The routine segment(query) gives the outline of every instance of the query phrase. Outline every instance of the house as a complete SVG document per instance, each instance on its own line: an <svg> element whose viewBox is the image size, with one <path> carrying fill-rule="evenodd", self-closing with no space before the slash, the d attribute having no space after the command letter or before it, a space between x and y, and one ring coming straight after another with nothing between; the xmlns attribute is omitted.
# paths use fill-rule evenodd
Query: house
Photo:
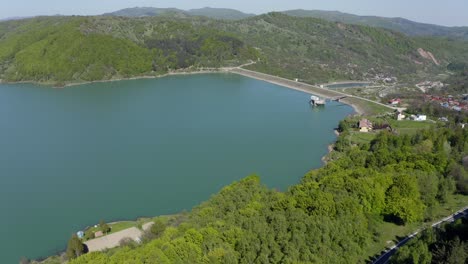
<svg viewBox="0 0 468 264"><path fill-rule="evenodd" d="M360 132L364 132L365 133L371 131L373 128L372 123L367 119L362 119L361 121L360 119L359 126Z"/></svg>
<svg viewBox="0 0 468 264"><path fill-rule="evenodd" d="M401 103L401 99L399 98L394 98L396 99L391 99L389 102L389 104L393 105L397 105Z"/></svg>
<svg viewBox="0 0 468 264"><path fill-rule="evenodd" d="M427 120L427 116L425 115L416 115L418 116L414 116L414 120L417 121L425 121Z"/></svg>
<svg viewBox="0 0 468 264"><path fill-rule="evenodd" d="M397 112L397 120L400 121L405 119L407 117L401 112Z"/></svg>
<svg viewBox="0 0 468 264"><path fill-rule="evenodd" d="M94 233L95 237L95 238L102 237L104 235L102 231L97 231Z"/></svg>

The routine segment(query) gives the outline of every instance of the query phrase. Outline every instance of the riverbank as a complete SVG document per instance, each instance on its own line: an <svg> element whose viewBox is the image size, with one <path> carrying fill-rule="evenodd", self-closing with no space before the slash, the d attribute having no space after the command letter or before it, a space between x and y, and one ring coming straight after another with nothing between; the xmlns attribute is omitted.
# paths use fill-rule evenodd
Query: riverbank
<svg viewBox="0 0 468 264"><path fill-rule="evenodd" d="M58 89L88 84L97 83L101 83L121 81L131 80L148 79L154 79L166 77L170 76L185 75L204 74L225 72L229 72L234 67L224 67L220 68L203 68L195 69L191 70L190 68L178 70L160 74L148 75L140 75L129 77L117 77L109 79L98 80L90 81L76 81L60 83L56 82L49 82L27 81L16 81L12 82L3 80L0 79L0 84L32 84L44 86L49 86Z"/></svg>

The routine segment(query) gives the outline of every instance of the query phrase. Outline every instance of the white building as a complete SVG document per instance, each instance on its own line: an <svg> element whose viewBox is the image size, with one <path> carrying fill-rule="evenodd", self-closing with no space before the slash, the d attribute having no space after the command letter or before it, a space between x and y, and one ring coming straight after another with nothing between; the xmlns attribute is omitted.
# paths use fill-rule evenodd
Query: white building
<svg viewBox="0 0 468 264"><path fill-rule="evenodd" d="M415 121L426 121L427 120L427 116L425 115L418 115L415 117Z"/></svg>
<svg viewBox="0 0 468 264"><path fill-rule="evenodd" d="M400 121L405 119L406 117L403 113L399 112L398 112L397 116L397 120Z"/></svg>

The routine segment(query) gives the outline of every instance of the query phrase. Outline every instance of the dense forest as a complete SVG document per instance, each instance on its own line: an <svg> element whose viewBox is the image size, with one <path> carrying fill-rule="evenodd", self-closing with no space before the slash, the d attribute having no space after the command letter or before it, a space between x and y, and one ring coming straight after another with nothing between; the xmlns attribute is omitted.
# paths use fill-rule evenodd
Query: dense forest
<svg viewBox="0 0 468 264"><path fill-rule="evenodd" d="M170 221L158 222L145 236L142 244L124 243L122 247L105 252L89 253L75 259L69 263L232 263L359 263L368 261L368 251L372 244L381 239L380 224L388 222L404 225L433 219L435 210L448 201L454 193L468 195L468 164L465 157L468 151L468 130L457 127L441 127L421 131L413 135L397 135L387 131L381 133L369 144L351 144L345 139L351 124L343 121L340 126L342 132L328 163L323 168L312 171L303 177L302 181L285 192L271 190L262 185L258 176L251 176L224 188L206 202L196 207L189 213L182 214ZM455 240L457 252L467 245ZM409 257L404 250L396 259L401 260ZM444 237L440 243L448 243ZM431 239L427 244L432 243L438 243Z"/></svg>
<svg viewBox="0 0 468 264"><path fill-rule="evenodd" d="M443 225L441 228L431 229L426 230L414 240L410 242L404 247L400 249L392 259L390 263L419 263L423 264L434 263L444 263L463 264L468 262L468 221L466 218L462 218L453 223Z"/></svg>
<svg viewBox="0 0 468 264"><path fill-rule="evenodd" d="M179 69L197 69L201 67L216 67L240 65L251 60L258 62L251 69L289 78L297 78L310 83L349 79L369 79L377 75L396 76L407 80L413 76L423 77L446 71L446 66L455 61L468 61L467 44L461 41L431 38L420 39L387 30L325 21L320 19L292 17L281 13L271 13L234 21L212 19L204 17L178 17L170 16L133 18L109 16L81 17L40 17L0 23L0 79L7 81L35 81L47 83L62 83L121 78L145 75L157 75ZM432 60L421 56L419 48L432 52L440 65L435 64Z"/></svg>
<svg viewBox="0 0 468 264"><path fill-rule="evenodd" d="M45 82L62 82L74 80L87 81L135 76L152 73L166 73L169 69L184 68L192 65L217 67L232 60L236 63L255 57L255 50L246 47L242 41L226 33L202 27L196 28L187 23L172 21L158 22L158 30L151 34L142 36L147 29L143 23L133 23L125 20L120 22L127 23L132 27L131 36L122 36L120 31L112 28L112 20L96 18L37 18L23 23L14 21L11 26L14 30L7 30L3 31L4 36L0 42L0 71L5 79L11 81L31 80ZM107 31L114 34L106 34Z"/></svg>

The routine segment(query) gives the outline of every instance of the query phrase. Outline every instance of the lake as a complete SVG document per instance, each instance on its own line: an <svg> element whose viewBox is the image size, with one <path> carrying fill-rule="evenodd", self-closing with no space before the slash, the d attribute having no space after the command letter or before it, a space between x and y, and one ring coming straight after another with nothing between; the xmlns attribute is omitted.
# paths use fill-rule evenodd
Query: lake
<svg viewBox="0 0 468 264"><path fill-rule="evenodd" d="M265 82L231 74L203 74L87 84L60 89L28 84L0 84L0 243L2 263L17 263L21 255L30 258L50 255L64 249L71 234L99 221L130 220L138 217L171 214L186 210L207 199L226 185L252 174L257 174L268 187L284 190L298 182L307 171L321 166L321 157L327 153L327 146L336 139L333 130L341 119L353 112L351 107L333 101L320 110L309 106L309 95Z"/></svg>

